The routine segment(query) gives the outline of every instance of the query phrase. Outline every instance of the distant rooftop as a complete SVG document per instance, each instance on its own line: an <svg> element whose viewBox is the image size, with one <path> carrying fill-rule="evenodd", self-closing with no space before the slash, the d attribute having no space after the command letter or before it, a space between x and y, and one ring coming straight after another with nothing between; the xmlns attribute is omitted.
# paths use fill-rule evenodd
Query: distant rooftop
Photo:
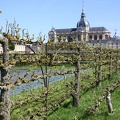
<svg viewBox="0 0 120 120"><path fill-rule="evenodd" d="M67 29L53 29L57 32L55 33L69 33L77 31L77 28L69 28ZM98 31L109 31L104 27L90 27L89 32ZM82 29L81 28L81 30L82 30Z"/></svg>

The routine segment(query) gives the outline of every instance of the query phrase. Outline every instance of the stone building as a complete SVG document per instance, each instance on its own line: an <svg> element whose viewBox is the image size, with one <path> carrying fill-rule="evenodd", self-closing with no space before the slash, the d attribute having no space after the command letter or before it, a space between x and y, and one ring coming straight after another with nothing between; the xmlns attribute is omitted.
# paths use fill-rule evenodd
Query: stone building
<svg viewBox="0 0 120 120"><path fill-rule="evenodd" d="M84 5L82 8L82 10L81 17L79 21L78 20L77 24L75 28L62 29L58 29L52 28L49 32L48 34L50 39L54 41L56 43L66 41L64 42L80 41L98 40L105 40L110 38L110 34L112 34L104 27L90 27L90 23L87 21L86 16L84 9Z"/></svg>
<svg viewBox="0 0 120 120"><path fill-rule="evenodd" d="M114 36L109 38L110 39L102 40L95 40L89 41L87 42L93 46L96 46L97 44L101 44L101 46L109 48L120 48L120 38L117 34L116 29L115 32Z"/></svg>

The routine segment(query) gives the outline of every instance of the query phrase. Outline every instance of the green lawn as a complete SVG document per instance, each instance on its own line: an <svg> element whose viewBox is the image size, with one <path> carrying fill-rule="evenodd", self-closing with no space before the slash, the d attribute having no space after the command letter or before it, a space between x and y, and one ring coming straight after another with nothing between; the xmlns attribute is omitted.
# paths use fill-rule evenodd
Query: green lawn
<svg viewBox="0 0 120 120"><path fill-rule="evenodd" d="M112 94L112 100L114 111L114 113L112 114L108 114L108 112L106 102L104 99L101 104L101 105L94 114L88 115L87 116L86 112L88 109L90 107L95 104L95 102L98 98L105 90L107 86L108 86L114 82L120 74L114 74L110 80L107 79L102 81L102 87L97 88L95 87L90 88L84 92L84 91L80 93L80 98L79 107L77 108L72 107L72 98L70 97L66 99L65 100L65 101L60 104L54 109L50 108L50 112L48 118L48 120L119 120L120 118L120 93L120 87L115 90ZM15 102L18 102L18 105L14 105L11 109L11 120L17 120L19 117L19 119L28 120L30 119L30 117L34 120L43 120L44 117L45 119L45 114L40 111L42 111L41 108L45 107L45 97L44 92L45 94L45 88L41 88L30 91L24 91L24 92L20 94L15 96L11 96L11 100ZM70 90L72 90L72 87L66 88L66 86L65 85L74 80L74 76L69 78L68 78L54 83L50 85L49 89L49 93L48 102L49 104L53 103L54 104L61 98L59 97L65 96L65 93ZM89 71L84 72L86 73L81 73L81 75L82 81L80 85L82 86L86 86L90 84L89 83L94 81L94 76L92 71L91 70ZM28 101L23 104L20 105L20 102L17 101L24 101L27 99L25 98L30 98ZM36 116L36 112L37 110L38 114ZM87 75L88 77L88 78L86 77ZM36 99L33 98L36 97Z"/></svg>
<svg viewBox="0 0 120 120"><path fill-rule="evenodd" d="M91 115L90 116L86 115L86 111L88 110L88 107L90 107L94 104L96 99L100 96L107 86L108 85L114 81L115 80L116 80L117 75L115 75L111 78L112 79L108 81L108 80L103 81L102 86L101 88L92 88L87 91L88 92L83 93L81 98L80 99L79 107L77 108L73 108L71 104L69 104L67 105L68 102L72 103L72 99L70 98L69 100L63 101L65 102L61 104L63 105L51 115L50 115L48 120L57 120L58 118L58 117L62 120L78 120L76 119L81 120L119 120L120 118L120 101L119 103L120 99L120 87L115 90L112 94L112 100L114 112L113 114L109 114L108 111L106 103L106 102L104 99L103 102L102 101L101 105L95 113Z"/></svg>

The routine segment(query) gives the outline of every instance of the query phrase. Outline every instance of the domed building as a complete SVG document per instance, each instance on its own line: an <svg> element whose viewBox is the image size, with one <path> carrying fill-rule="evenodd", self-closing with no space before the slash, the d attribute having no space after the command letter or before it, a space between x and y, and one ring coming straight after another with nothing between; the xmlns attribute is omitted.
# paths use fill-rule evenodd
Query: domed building
<svg viewBox="0 0 120 120"><path fill-rule="evenodd" d="M107 41L110 37L110 33L111 35L110 31L109 31L104 27L90 27L90 23L87 21L86 16L84 9L84 7L82 7L82 11L80 20L77 23L76 28L62 29L58 29L52 28L49 32L48 34L50 39L51 39L56 43L66 41L66 42L79 41L85 41L100 40L106 40L107 38Z"/></svg>

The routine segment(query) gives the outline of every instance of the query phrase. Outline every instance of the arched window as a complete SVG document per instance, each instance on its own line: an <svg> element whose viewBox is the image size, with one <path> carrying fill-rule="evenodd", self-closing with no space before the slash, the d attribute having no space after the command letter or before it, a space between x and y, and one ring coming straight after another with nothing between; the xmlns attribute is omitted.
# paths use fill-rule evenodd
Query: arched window
<svg viewBox="0 0 120 120"><path fill-rule="evenodd" d="M102 35L99 35L99 39L102 40Z"/></svg>
<svg viewBox="0 0 120 120"><path fill-rule="evenodd" d="M78 35L78 41L82 40L81 39L81 35Z"/></svg>
<svg viewBox="0 0 120 120"><path fill-rule="evenodd" d="M108 35L105 35L105 39L107 40L108 39Z"/></svg>
<svg viewBox="0 0 120 120"><path fill-rule="evenodd" d="M97 40L97 35L94 35L94 40Z"/></svg>
<svg viewBox="0 0 120 120"><path fill-rule="evenodd" d="M90 35L89 38L89 40L92 40L92 35Z"/></svg>
<svg viewBox="0 0 120 120"><path fill-rule="evenodd" d="M72 42L73 40L69 35L68 38L68 42Z"/></svg>
<svg viewBox="0 0 120 120"><path fill-rule="evenodd" d="M73 38L71 38L70 41L71 43L73 40Z"/></svg>

